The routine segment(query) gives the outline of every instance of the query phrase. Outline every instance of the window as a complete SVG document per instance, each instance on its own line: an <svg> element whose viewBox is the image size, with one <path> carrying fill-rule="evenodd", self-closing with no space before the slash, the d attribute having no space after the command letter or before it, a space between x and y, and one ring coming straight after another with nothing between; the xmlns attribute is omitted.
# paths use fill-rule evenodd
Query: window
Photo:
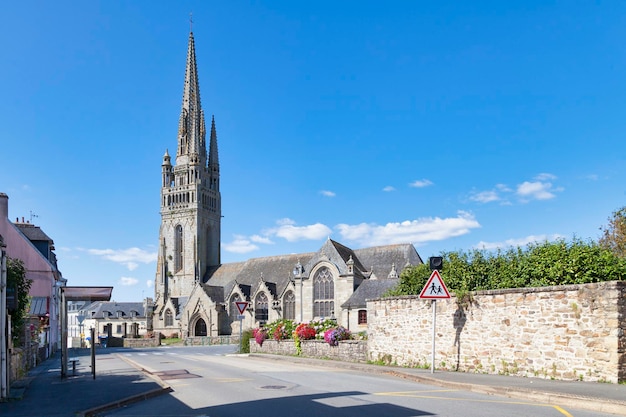
<svg viewBox="0 0 626 417"><path fill-rule="evenodd" d="M266 322L268 319L268 297L264 292L260 292L257 296L255 300L255 320L262 322Z"/></svg>
<svg viewBox="0 0 626 417"><path fill-rule="evenodd" d="M118 334L122 333L122 325L116 325L116 333Z"/></svg>
<svg viewBox="0 0 626 417"><path fill-rule="evenodd" d="M288 291L285 295L283 299L283 305L284 319L291 320L295 320L295 296L293 291Z"/></svg>
<svg viewBox="0 0 626 417"><path fill-rule="evenodd" d="M314 310L313 315L316 317L331 317L334 311L334 282L332 274L329 268L323 267L316 272L313 280L314 306Z"/></svg>
<svg viewBox="0 0 626 417"><path fill-rule="evenodd" d="M236 319L239 314L238 308L237 307L235 303L241 300L241 298L239 294L235 294L231 297L229 307L229 316L230 314L232 320Z"/></svg>
<svg viewBox="0 0 626 417"><path fill-rule="evenodd" d="M164 319L166 328L167 327L169 327L173 326L173 315L171 310L169 309L167 310L166 310Z"/></svg>
<svg viewBox="0 0 626 417"><path fill-rule="evenodd" d="M367 324L367 311L365 310L358 310L358 323L359 325L363 324Z"/></svg>
<svg viewBox="0 0 626 417"><path fill-rule="evenodd" d="M177 225L175 229L174 255L174 269L177 273L183 266L183 230L181 225Z"/></svg>

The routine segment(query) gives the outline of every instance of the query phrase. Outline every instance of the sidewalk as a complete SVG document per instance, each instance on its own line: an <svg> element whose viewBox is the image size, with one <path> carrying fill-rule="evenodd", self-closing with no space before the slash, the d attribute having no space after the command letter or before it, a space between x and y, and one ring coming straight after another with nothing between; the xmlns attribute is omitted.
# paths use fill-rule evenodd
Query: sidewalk
<svg viewBox="0 0 626 417"><path fill-rule="evenodd" d="M76 374L73 375L72 366L68 366L68 378L61 379L61 360L59 352L29 372L28 376L12 384L10 392L11 401L0 403L0 415L15 417L27 417L44 416L48 417L85 416L169 392L169 388L127 362L112 349L97 349L96 354L96 380L91 373L91 359L89 349L72 349L68 357L78 357L79 361L76 365Z"/></svg>
<svg viewBox="0 0 626 417"><path fill-rule="evenodd" d="M96 379L91 375L89 349L71 351L68 357L79 357L75 376L69 366L67 378L61 379L60 373L61 361L58 353L30 372L28 377L14 383L11 389L12 401L0 403L0 414L15 417L25 417L44 416L48 417L87 416L169 392L170 388L160 380L155 379L123 358L121 349L98 349L96 356ZM543 379L455 372L440 372L430 373L430 370L350 363L318 359L262 354L251 354L250 356L272 360L348 369L403 378L426 384L532 401L540 403L626 416L626 385L590 382L566 381L555 381Z"/></svg>
<svg viewBox="0 0 626 417"><path fill-rule="evenodd" d="M354 370L371 373L385 374L390 376L408 379L420 383L486 394L532 401L543 404L556 405L573 409L585 410L626 416L626 384L616 384L592 382L547 380L539 378L529 378L510 376L438 371L433 373L429 370L413 368L405 368L393 366L384 366L343 362L328 360L254 353L249 355L279 361L287 361Z"/></svg>

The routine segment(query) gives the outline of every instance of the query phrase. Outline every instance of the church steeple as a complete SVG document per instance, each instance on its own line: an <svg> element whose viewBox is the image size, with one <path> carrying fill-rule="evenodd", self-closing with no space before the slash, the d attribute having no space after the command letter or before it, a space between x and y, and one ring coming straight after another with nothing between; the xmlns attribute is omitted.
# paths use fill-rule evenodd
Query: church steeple
<svg viewBox="0 0 626 417"><path fill-rule="evenodd" d="M181 110L179 120L175 163L166 150L162 163L161 216L160 241L163 249L159 255L155 293L158 307L163 308L169 298L185 297L189 295L197 282L201 281L209 267L220 265L221 213L220 174L217 147L217 136L214 117L211 121L210 152L207 154L205 119L201 104L194 35L190 30L189 34Z"/></svg>

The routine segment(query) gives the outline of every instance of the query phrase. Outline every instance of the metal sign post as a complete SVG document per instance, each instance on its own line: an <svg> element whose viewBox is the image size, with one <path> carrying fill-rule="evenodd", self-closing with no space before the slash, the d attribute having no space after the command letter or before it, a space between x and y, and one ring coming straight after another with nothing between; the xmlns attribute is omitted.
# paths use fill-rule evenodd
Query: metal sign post
<svg viewBox="0 0 626 417"><path fill-rule="evenodd" d="M435 365L436 337L436 303L437 299L449 299L450 295L442 279L438 270L434 270L420 294L420 299L432 299L432 344L431 367L431 373L434 373Z"/></svg>
<svg viewBox="0 0 626 417"><path fill-rule="evenodd" d="M242 353L243 351L242 328L243 326L244 313L248 306L248 302L242 301L236 301L235 304L239 314L238 318L240 322L240 329L239 336L240 344L240 348L239 352Z"/></svg>
<svg viewBox="0 0 626 417"><path fill-rule="evenodd" d="M434 373L435 360L436 342L436 307L437 303L435 299L433 299L432 302L432 343L431 366L431 373Z"/></svg>

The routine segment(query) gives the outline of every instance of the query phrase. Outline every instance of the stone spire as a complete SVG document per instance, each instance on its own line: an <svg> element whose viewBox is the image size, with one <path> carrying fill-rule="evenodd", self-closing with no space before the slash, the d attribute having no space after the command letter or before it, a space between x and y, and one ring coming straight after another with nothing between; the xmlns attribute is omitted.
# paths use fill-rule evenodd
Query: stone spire
<svg viewBox="0 0 626 417"><path fill-rule="evenodd" d="M182 103L182 107L179 121L178 142L178 148L176 158L177 165L186 163L197 165L206 166L206 160L205 129L204 116L201 105L200 92L196 60L195 46L193 32L189 33L188 47Z"/></svg>
<svg viewBox="0 0 626 417"><path fill-rule="evenodd" d="M212 118L210 136L210 145L209 162L209 166L211 171L219 171L219 162L217 142L217 138L214 115Z"/></svg>

